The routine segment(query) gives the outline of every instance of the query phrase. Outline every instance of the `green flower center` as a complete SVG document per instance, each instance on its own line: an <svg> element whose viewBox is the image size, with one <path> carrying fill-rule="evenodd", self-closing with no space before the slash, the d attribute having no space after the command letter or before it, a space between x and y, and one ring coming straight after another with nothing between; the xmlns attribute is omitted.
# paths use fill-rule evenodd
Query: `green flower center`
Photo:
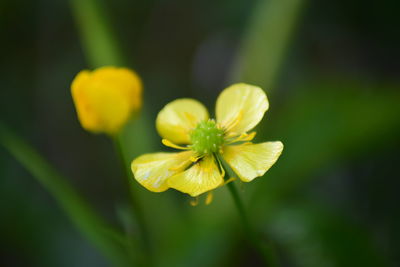
<svg viewBox="0 0 400 267"><path fill-rule="evenodd" d="M217 127L215 120L209 120L207 121L203 121L197 124L196 128L191 132L190 137L192 144L192 149L196 152L200 154L209 154L213 153L218 152L220 148L224 141L224 131Z"/></svg>

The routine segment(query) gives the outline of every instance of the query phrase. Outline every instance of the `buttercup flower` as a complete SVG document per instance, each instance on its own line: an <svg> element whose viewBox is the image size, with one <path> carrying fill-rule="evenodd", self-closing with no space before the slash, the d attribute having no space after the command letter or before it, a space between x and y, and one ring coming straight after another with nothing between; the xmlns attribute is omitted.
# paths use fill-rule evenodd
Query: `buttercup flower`
<svg viewBox="0 0 400 267"><path fill-rule="evenodd" d="M221 158L226 162L242 181L249 182L265 173L277 160L283 149L283 144L279 141L254 144L250 141L255 137L255 132L250 132L261 120L269 105L266 95L262 89L258 87L242 83L233 85L224 90L217 99L216 108L216 120L210 119L206 108L199 102L193 99L178 99L166 105L159 113L156 120L156 128L163 139L162 143L167 146L184 151L175 153L162 152L142 155L132 161L131 168L136 180L147 189L154 192L161 192L171 188L187 193L194 197L223 185L224 181L225 171L220 161Z"/></svg>
<svg viewBox="0 0 400 267"><path fill-rule="evenodd" d="M94 133L106 133L112 135L118 132L125 124L133 113L137 112L141 106L142 83L136 73L126 68L108 67L102 67L92 71L84 70L78 73L72 83L71 88L72 95L76 108L79 120L83 128Z"/></svg>

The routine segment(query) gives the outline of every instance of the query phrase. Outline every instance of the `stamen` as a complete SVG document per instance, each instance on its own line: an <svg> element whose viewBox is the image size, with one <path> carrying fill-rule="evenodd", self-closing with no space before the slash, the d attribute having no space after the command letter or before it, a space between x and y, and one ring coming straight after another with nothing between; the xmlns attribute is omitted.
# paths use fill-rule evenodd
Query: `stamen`
<svg viewBox="0 0 400 267"><path fill-rule="evenodd" d="M181 150L190 150L190 147L186 147L177 145L166 139L162 139L162 142L165 146Z"/></svg>
<svg viewBox="0 0 400 267"><path fill-rule="evenodd" d="M198 205L199 203L199 198L197 197L193 198L190 200L190 205L193 206L193 207Z"/></svg>
<svg viewBox="0 0 400 267"><path fill-rule="evenodd" d="M230 144L243 141L249 141L253 140L256 134L256 132L251 132L250 134L244 133L231 140L226 141L226 144Z"/></svg>
<svg viewBox="0 0 400 267"><path fill-rule="evenodd" d="M256 135L256 134L255 130L254 132L249 133L251 134L246 134L246 136L240 141L249 141L253 140Z"/></svg>
<svg viewBox="0 0 400 267"><path fill-rule="evenodd" d="M238 178L232 177L231 176L228 180L224 181L223 185L225 185L236 180Z"/></svg>
<svg viewBox="0 0 400 267"><path fill-rule="evenodd" d="M232 132L228 132L225 136L225 140L236 137L240 135L239 133L234 132L230 131Z"/></svg>
<svg viewBox="0 0 400 267"><path fill-rule="evenodd" d="M213 199L213 194L211 191L209 192L208 193L205 200L205 204L207 205L211 204L211 203Z"/></svg>

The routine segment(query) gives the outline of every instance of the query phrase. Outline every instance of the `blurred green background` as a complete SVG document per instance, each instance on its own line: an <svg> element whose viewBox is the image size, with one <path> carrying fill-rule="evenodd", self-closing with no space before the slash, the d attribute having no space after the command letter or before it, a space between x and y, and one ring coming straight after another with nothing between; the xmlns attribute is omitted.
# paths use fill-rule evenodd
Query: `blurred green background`
<svg viewBox="0 0 400 267"><path fill-rule="evenodd" d="M270 108L257 130L256 141L280 140L286 145L282 156L267 174L251 183L238 185L252 224L260 234L272 240L281 266L400 266L400 230L399 189L400 79L398 3L394 1L295 0L213 1L152 0L148 1L109 0L99 1L2 0L0 4L1 64L0 120L38 150L111 225L121 226L125 216L123 175L110 140L106 136L89 134L80 128L68 86L79 70L112 64L133 67L144 81L144 107L138 121L131 121L121 136L128 161L142 153L164 150L154 127L156 114L167 102L180 97L191 97L201 100L212 112L218 92L234 82L240 81L259 85L268 93ZM105 255L79 232L54 197L6 150L0 147L0 266L113 266ZM190 206L188 197L174 190L159 194L148 192L133 181L132 185L141 202L150 233L153 261L156 266L262 266L259 256L247 242L235 208L225 187L216 189L212 205Z"/></svg>

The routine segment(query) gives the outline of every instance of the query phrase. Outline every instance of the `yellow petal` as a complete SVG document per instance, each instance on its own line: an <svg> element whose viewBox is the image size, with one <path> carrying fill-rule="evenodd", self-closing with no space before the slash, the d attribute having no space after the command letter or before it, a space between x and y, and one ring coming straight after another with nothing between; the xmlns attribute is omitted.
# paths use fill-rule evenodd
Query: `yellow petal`
<svg viewBox="0 0 400 267"><path fill-rule="evenodd" d="M242 181L246 182L250 182L255 178L264 175L267 170L276 162L280 155L283 149L283 144L279 141L274 142L266 142L258 144L247 143L239 145L231 146L227 146L223 148L223 153L222 155L225 160L239 177Z"/></svg>
<svg viewBox="0 0 400 267"><path fill-rule="evenodd" d="M229 132L241 134L251 130L260 122L269 106L268 100L266 94L261 88L243 83L235 84L225 89L220 95L217 100L216 107L216 118L218 123Z"/></svg>
<svg viewBox="0 0 400 267"><path fill-rule="evenodd" d="M173 188L182 192L187 193L194 197L199 195L210 190L214 189L219 186L223 183L223 178L215 161L213 156L207 156L200 160L191 167L185 171L174 176L168 179L168 183L169 187Z"/></svg>
<svg viewBox="0 0 400 267"><path fill-rule="evenodd" d="M169 140L176 144L190 144L190 138L189 133L191 129L195 128L197 123L203 120L207 120L209 116L206 108L199 102L193 99L184 98L175 100L166 105L159 113L157 117L156 124L157 129L161 137Z"/></svg>
<svg viewBox="0 0 400 267"><path fill-rule="evenodd" d="M132 161L131 165L131 169L133 173L136 180L143 186L147 189L154 192L161 192L167 190L169 187L166 181L168 178L182 171L191 163L190 158L193 154L190 150L185 152L175 153L158 153L146 154L139 157Z"/></svg>
<svg viewBox="0 0 400 267"><path fill-rule="evenodd" d="M109 134L113 134L119 131L124 124L128 121L132 113L140 109L142 101L141 97L142 87L139 77L132 71L125 68L107 67L103 67L92 71L81 71L76 77L72 83L71 88L72 95L76 108L78 116L82 126L87 130L94 132L104 132Z"/></svg>

